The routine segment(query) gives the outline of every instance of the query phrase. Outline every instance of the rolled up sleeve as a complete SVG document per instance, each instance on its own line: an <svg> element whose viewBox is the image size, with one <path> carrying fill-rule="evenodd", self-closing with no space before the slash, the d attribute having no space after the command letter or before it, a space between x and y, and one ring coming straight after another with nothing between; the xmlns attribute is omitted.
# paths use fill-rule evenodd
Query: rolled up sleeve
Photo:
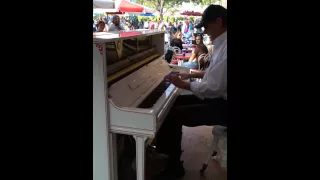
<svg viewBox="0 0 320 180"><path fill-rule="evenodd" d="M208 68L208 70L206 73L206 80L201 82L191 82L190 85L190 90L198 97L202 99L207 98L214 98L221 97L222 92L227 90L227 58L225 57L220 63L211 68Z"/></svg>

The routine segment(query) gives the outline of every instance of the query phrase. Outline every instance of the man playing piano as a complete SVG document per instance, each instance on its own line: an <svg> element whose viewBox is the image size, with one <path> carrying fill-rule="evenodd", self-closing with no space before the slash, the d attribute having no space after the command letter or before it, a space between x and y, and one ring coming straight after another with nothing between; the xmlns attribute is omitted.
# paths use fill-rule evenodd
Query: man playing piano
<svg viewBox="0 0 320 180"><path fill-rule="evenodd" d="M205 31L204 31L213 41L215 50L212 56L209 67L205 71L192 74L187 74L169 75L165 78L177 87L180 88L192 91L194 95L183 95L179 96L159 131L157 135L156 152L169 155L169 159L167 167L157 177L157 179L179 178L185 175L185 171L183 165L180 159L182 151L181 152L182 125L191 127L203 125L227 125L227 10L223 7L219 5L211 5L206 8L203 14L201 22L194 28L199 28L204 27ZM202 82L194 82L182 81L190 78L202 78Z"/></svg>

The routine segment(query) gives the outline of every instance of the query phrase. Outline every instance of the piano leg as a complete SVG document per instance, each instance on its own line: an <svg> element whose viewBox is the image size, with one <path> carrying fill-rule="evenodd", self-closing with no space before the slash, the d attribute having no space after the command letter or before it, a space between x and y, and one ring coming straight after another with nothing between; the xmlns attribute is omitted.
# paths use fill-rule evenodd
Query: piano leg
<svg viewBox="0 0 320 180"><path fill-rule="evenodd" d="M117 170L118 165L117 160L118 160L117 155L117 137L115 133L111 133L109 134L110 140L110 165L111 165L110 169L111 179L114 180L118 180L118 168Z"/></svg>
<svg viewBox="0 0 320 180"><path fill-rule="evenodd" d="M146 137L136 136L132 136L135 138L136 144L136 164L137 180L144 180L145 178L145 142L147 138Z"/></svg>

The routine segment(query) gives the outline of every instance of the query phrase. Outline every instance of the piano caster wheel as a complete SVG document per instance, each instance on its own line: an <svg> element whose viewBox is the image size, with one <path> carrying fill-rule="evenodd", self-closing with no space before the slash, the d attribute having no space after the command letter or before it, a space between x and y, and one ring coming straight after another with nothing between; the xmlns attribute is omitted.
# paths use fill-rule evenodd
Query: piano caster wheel
<svg viewBox="0 0 320 180"><path fill-rule="evenodd" d="M208 165L207 164L203 164L202 168L199 172L201 173L202 176L203 174L206 169Z"/></svg>

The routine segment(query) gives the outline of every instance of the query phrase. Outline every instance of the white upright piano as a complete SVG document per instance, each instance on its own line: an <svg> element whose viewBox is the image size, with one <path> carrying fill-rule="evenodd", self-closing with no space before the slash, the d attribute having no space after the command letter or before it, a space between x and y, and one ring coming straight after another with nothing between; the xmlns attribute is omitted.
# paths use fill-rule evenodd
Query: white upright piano
<svg viewBox="0 0 320 180"><path fill-rule="evenodd" d="M163 80L167 74L181 72L189 72L189 69L177 66L172 67L163 59L164 55L164 31L152 30L134 30L130 31L108 32L93 33L93 37L93 174L93 180L117 180L117 153L116 134L133 135L136 145L136 162L137 180L145 180L145 151L146 139L150 138L154 138L163 121L181 90L177 88L172 84Z"/></svg>

